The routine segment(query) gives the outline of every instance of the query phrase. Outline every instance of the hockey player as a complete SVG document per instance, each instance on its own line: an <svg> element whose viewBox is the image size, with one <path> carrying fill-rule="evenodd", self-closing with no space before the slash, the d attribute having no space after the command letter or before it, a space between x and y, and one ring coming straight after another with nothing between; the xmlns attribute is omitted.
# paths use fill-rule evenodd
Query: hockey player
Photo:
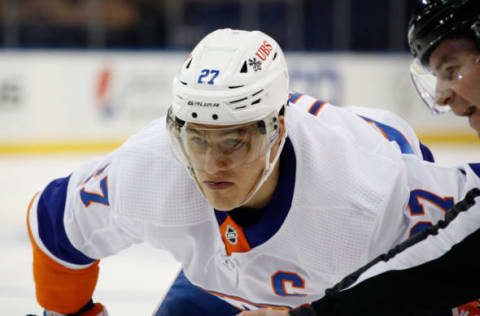
<svg viewBox="0 0 480 316"><path fill-rule="evenodd" d="M172 105L166 117L155 121L106 157L90 161L65 178L54 180L31 201L27 218L32 243L37 301L50 313L85 315L105 315L104 306L91 300L98 275L99 259L116 253L134 243L145 242L168 251L182 264L182 271L154 315L236 315L239 311L266 308L286 310L317 299L343 275L356 269L400 241L443 217L444 212L479 182L475 169L467 165L461 168L445 168L423 161L419 140L400 124L396 128L298 93L288 95L289 83L287 66L281 49L272 38L258 31L250 32L226 29L213 32L204 38L185 61L174 80Z"/></svg>
<svg viewBox="0 0 480 316"><path fill-rule="evenodd" d="M325 297L309 306L305 306L290 312L290 316L339 315L424 315L464 304L480 297L478 265L472 255L480 249L480 189L473 190L447 214L445 219L371 262L346 278L327 293ZM471 127L480 133L480 2L476 0L421 0L411 20L409 30L409 41L415 60L411 68L413 80L421 96L434 113L442 113L451 110L457 115L468 117ZM480 316L479 302L473 302L454 309L454 315ZM246 316L275 316L288 315L288 312L260 311L242 314ZM474 167L480 169L479 164Z"/></svg>
<svg viewBox="0 0 480 316"><path fill-rule="evenodd" d="M434 113L442 113L453 111L455 115L467 117L472 128L480 134L480 3L476 0L448 0L444 1L430 0L421 2L417 12L410 23L409 34L409 42L415 60L411 67L411 75L416 88L424 101Z"/></svg>

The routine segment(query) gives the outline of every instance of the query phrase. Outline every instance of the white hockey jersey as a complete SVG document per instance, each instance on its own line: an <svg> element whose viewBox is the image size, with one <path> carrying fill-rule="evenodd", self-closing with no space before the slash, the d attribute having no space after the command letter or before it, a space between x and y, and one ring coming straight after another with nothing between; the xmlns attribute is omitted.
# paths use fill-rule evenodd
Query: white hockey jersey
<svg viewBox="0 0 480 316"><path fill-rule="evenodd" d="M326 289L351 272L418 230L442 218L447 210L471 188L480 184L478 177L469 167L447 168L423 161L418 140L407 125L392 114L392 121L399 122L395 128L384 122L376 122L371 119L300 94L292 94L285 114L289 143L283 151L290 151L293 161L280 157L281 174L291 172L291 180L282 182L291 193L286 210L272 208L251 228L242 230L227 214L219 214L209 205L184 167L171 154L167 138L164 118L160 118L132 137L120 148L103 158L91 161L74 171L69 177L52 182L33 202L29 215L29 224L35 244L54 261L71 269L81 269L90 265L92 260L112 255L135 243L145 242L168 251L181 263L185 274L192 283L242 309L269 307L282 309L294 307L320 298ZM228 243L235 243L241 234L253 243L247 252L231 252Z"/></svg>

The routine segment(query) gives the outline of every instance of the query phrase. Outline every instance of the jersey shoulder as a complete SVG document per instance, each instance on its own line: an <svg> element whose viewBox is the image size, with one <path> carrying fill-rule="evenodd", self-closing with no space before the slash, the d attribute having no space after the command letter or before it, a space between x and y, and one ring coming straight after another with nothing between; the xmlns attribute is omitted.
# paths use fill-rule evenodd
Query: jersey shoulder
<svg viewBox="0 0 480 316"><path fill-rule="evenodd" d="M364 129L374 129L376 133L399 149L404 154L412 154L421 159L433 162L434 160L433 155L429 149L420 142L412 127L398 115L390 111L376 108L353 106L340 107L314 97L304 94L296 92L289 93L289 106L316 117L330 125L344 126L343 132L346 134L352 133L352 137L365 138L371 138L370 133Z"/></svg>
<svg viewBox="0 0 480 316"><path fill-rule="evenodd" d="M189 224L202 220L201 212L196 210L204 209L205 202L191 177L184 166L174 158L169 145L164 118L159 118L137 134L133 136L119 149L112 165L112 172L115 177L116 200L119 205L117 211L119 215L161 225L178 225Z"/></svg>

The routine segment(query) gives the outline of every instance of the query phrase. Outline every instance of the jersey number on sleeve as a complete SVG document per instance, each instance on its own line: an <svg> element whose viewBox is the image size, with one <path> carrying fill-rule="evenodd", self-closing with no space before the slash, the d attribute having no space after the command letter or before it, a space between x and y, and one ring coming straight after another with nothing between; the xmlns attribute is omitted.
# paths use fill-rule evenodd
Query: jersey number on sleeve
<svg viewBox="0 0 480 316"><path fill-rule="evenodd" d="M439 209L445 212L449 211L454 205L454 197L441 197L433 193L423 190L418 189L411 191L408 205L410 212L411 216L425 216L424 202L435 205ZM431 226L434 224L430 221L420 220L411 228L409 236L412 236L426 228Z"/></svg>
<svg viewBox="0 0 480 316"><path fill-rule="evenodd" d="M86 187L89 182L94 179L98 179L103 173L108 164L102 168L86 179L80 192L80 196L83 203L85 207L89 207L93 203L97 203L102 204L107 206L111 204L109 204L108 180L108 176L106 174L99 182L99 193L86 191Z"/></svg>

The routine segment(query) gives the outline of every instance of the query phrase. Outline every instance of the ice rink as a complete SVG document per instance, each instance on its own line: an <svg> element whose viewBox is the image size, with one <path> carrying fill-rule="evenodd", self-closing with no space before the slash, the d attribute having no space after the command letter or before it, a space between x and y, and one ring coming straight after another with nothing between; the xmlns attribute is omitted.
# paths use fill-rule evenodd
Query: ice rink
<svg viewBox="0 0 480 316"><path fill-rule="evenodd" d="M0 189L1 205L0 254L1 258L0 271L0 315L10 315L42 314L42 310L35 300L34 288L31 265L31 251L26 230L25 219L26 208L33 194L41 189L52 179L68 175L75 167L92 157L92 154L70 155L0 156ZM100 264L101 274L93 300L104 303L112 316L150 315L165 293L179 268L178 264L168 254L144 245L130 248L116 256L102 260ZM480 146L456 147L436 145L431 147L438 163L446 165L480 161Z"/></svg>

